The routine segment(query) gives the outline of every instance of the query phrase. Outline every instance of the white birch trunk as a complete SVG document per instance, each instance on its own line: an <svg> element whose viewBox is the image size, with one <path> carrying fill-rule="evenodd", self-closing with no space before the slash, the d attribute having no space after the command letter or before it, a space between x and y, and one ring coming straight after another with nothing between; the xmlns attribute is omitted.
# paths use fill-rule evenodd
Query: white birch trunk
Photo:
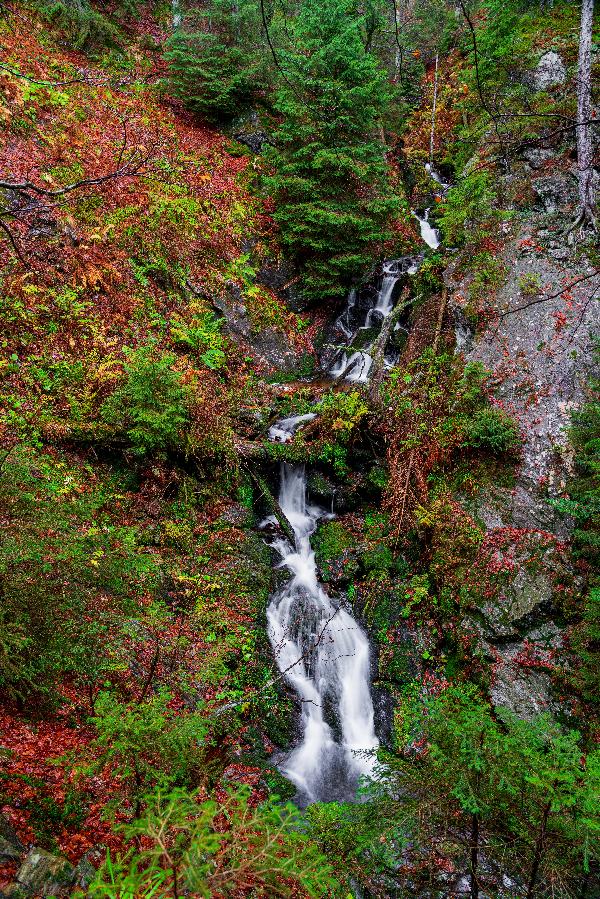
<svg viewBox="0 0 600 899"><path fill-rule="evenodd" d="M577 83L577 119L576 132L579 198L580 207L579 215L583 222L595 223L595 195L594 184L592 128L590 123L592 110L591 94L592 36L594 0L582 0Z"/></svg>
<svg viewBox="0 0 600 899"><path fill-rule="evenodd" d="M436 52L435 61L434 81L433 90L432 113L431 119L430 146L429 161L431 166L433 166L434 145L436 112L437 102L438 80L438 62L439 56Z"/></svg>

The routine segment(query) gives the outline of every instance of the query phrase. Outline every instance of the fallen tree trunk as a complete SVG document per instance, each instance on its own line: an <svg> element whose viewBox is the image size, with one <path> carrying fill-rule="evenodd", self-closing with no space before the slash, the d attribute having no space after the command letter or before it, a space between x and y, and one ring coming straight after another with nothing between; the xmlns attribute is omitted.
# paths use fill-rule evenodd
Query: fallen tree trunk
<svg viewBox="0 0 600 899"><path fill-rule="evenodd" d="M402 313L412 301L409 297L409 286L405 287L397 304L384 323L372 351L372 364L369 394L370 401L377 405L381 403L380 391L385 373L385 348L393 329Z"/></svg>
<svg viewBox="0 0 600 899"><path fill-rule="evenodd" d="M293 547L296 545L296 537L292 525L287 517L262 476L252 471L248 470L249 474L252 479L260 489L268 507L271 512L277 520L284 534Z"/></svg>

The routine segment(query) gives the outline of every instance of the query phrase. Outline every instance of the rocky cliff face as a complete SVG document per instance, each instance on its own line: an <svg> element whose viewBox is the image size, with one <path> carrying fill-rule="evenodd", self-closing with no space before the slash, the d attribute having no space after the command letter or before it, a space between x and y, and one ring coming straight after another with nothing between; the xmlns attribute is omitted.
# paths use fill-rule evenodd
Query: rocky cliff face
<svg viewBox="0 0 600 899"><path fill-rule="evenodd" d="M475 501L461 500L471 513L483 523L490 535L513 529L517 541L524 532L545 542L550 536L556 546L570 534L572 524L554 511L549 500L563 494L574 462L567 438L572 414L583 402L592 364L593 334L598 334L600 273L586 255L586 247L570 244L568 232L577 199L574 176L551 150L529 150L507 180L518 180L529 188L534 207L518 225L505 226L508 239L498 254L504 283L497 292L482 299L486 323L475 332L466 312L473 274L457 276L457 264L447 270L445 279L451 293L456 332L456 348L468 362L480 362L493 373L498 400L517 418L522 434L522 456L512 489L498 486L490 488ZM513 542L516 565L513 582L490 607L483 609L483 622L478 622L485 654L494 662L493 700L526 717L552 707L551 659L563 646L564 635L555 599L557 561L531 574L527 553L524 557ZM525 652L538 661L529 666L515 663Z"/></svg>

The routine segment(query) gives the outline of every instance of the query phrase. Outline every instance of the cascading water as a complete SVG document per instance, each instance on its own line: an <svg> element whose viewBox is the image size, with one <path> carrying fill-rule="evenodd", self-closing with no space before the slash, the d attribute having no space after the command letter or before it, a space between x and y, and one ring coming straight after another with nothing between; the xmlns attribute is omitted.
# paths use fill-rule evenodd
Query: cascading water
<svg viewBox="0 0 600 899"><path fill-rule="evenodd" d="M427 245L433 249L437 249L441 243L439 230L431 226L429 220L430 208L426 208L422 217L415 210L412 213L419 223L421 238ZM425 163L425 169L432 180L438 189L434 191L435 200L441 200L451 186L450 182L445 182L442 177L430 163Z"/></svg>
<svg viewBox="0 0 600 899"><path fill-rule="evenodd" d="M277 442L285 443L291 439L298 428L304 423L308 422L316 417L316 413L308 413L300 415L292 416L280 420L269 428L268 436L270 440Z"/></svg>
<svg viewBox="0 0 600 899"><path fill-rule="evenodd" d="M432 179L439 187L442 195L451 187L451 183L443 180L443 178L437 171L430 163L425 163L425 169ZM440 191L435 195L440 197Z"/></svg>
<svg viewBox="0 0 600 899"><path fill-rule="evenodd" d="M389 316L393 309L393 299L396 285L402 275L416 273L420 261L412 256L384 263L381 284L375 298L375 302L366 312L363 322L353 330L351 324L353 313L356 307L356 293L353 289L349 294L347 307L336 322L336 328L350 341L361 331L369 330ZM371 355L372 343L365 347L350 352L340 348L329 368L329 375L334 378L343 378L348 381L362 383L368 382L373 360Z"/></svg>
<svg viewBox="0 0 600 899"><path fill-rule="evenodd" d="M377 294L377 299L375 305L368 311L365 323L365 327L370 327L374 316L377 312L383 319L391 313L393 307L392 299L395 286L401 273L401 262L397 261L384 263L382 282L380 289Z"/></svg>
<svg viewBox="0 0 600 899"><path fill-rule="evenodd" d="M297 786L300 805L315 801L351 799L355 794L359 778L372 772L378 743L374 728L374 715L370 689L370 653L368 639L358 624L346 609L332 602L318 581L315 556L309 541L319 519L329 515L323 509L307 504L305 467L282 463L279 504L295 532L296 544L293 548L284 538L278 538L273 544L291 575L290 581L272 598L267 611L268 630L279 668L301 699L303 740L280 765L282 772ZM332 709L334 721L328 724L326 709Z"/></svg>
<svg viewBox="0 0 600 899"><path fill-rule="evenodd" d="M347 609L330 598L318 581L316 561L310 540L319 520L334 515L307 501L307 484L304 466L281 463L279 506L290 524L295 538L295 546L280 535L271 543L281 557L280 567L288 569L291 578L271 599L267 610L268 632L279 669L302 702L302 740L279 764L280 769L298 789L297 802L302 805L315 801L350 800L354 798L360 777L372 774L376 761L377 738L374 726L374 712L370 688L370 649L367 636ZM335 331L344 341L343 346L334 345L328 364L330 376L356 382L367 382L373 361L371 354L373 344L353 346L361 331L368 332L392 313L396 286L401 276L416 274L422 257L406 257L384 263L380 287L366 312L355 290L350 291L346 308L335 323ZM316 417L313 412L283 418L269 428L269 439L282 443L290 441L298 429ZM420 219L422 237L429 246L438 247L439 235L429 224L427 211L424 219ZM265 523L277 524L272 516Z"/></svg>
<svg viewBox="0 0 600 899"><path fill-rule="evenodd" d="M440 238L439 231L431 226L429 222L429 214L430 210L426 209L422 217L415 212L412 213L419 223L420 229L421 237L426 244L433 249L439 248L440 242Z"/></svg>

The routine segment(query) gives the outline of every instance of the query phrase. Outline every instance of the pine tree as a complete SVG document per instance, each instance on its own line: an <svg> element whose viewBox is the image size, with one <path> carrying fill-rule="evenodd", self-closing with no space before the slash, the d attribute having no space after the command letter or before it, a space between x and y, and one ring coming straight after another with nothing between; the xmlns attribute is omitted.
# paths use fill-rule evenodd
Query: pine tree
<svg viewBox="0 0 600 899"><path fill-rule="evenodd" d="M532 721L521 720L511 713L502 714L507 732L504 743L504 771L506 782L510 783L514 798L505 821L505 826L513 836L517 864L521 860L523 880L527 885L527 899L540 895L542 881L553 882L565 877L580 885L600 859L598 836L600 832L600 751L591 752L586 756L582 753L580 735L577 731L565 731L548 715L542 715Z"/></svg>
<svg viewBox="0 0 600 899"><path fill-rule="evenodd" d="M274 171L267 184L276 201L275 218L280 227L282 245L302 270L306 294L314 298L337 297L344 293L349 283L364 273L382 251L383 241L390 237L390 222L400 205L391 188L381 125L383 115L393 93L374 56L365 49L361 35L362 24L350 0L304 0L294 20L288 24L293 49L278 53L281 79L275 106L281 118L270 157Z"/></svg>
<svg viewBox="0 0 600 899"><path fill-rule="evenodd" d="M486 823L499 814L506 803L506 786L503 773L503 735L490 713L489 706L474 687L460 685L451 687L439 697L427 701L418 708L416 722L429 744L423 781L427 786L430 801L435 797L439 809L445 809L450 819L453 809L458 808L463 816L468 848L471 897L477 899L480 893L479 864L481 833Z"/></svg>

